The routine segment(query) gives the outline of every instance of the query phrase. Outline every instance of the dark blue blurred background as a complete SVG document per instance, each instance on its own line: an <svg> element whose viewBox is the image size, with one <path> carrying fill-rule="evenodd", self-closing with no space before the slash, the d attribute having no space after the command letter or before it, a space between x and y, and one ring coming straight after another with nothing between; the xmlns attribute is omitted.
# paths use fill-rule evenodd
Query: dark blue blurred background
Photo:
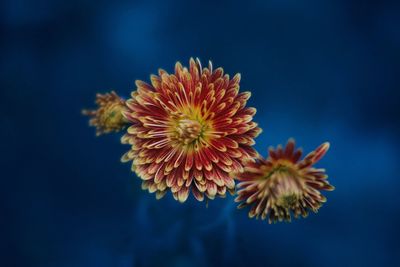
<svg viewBox="0 0 400 267"><path fill-rule="evenodd" d="M2 0L0 6L0 139L1 192L0 197L0 266L46 267L221 266L397 266L400 252L399 160L400 108L400 5L398 1L359 1L339 0L317 1L276 0L264 1L90 1ZM95 94L113 89L126 96L134 89L134 79L146 80L161 67L171 71L176 60L186 63L191 56L200 57L204 64L210 58L216 66L223 66L228 74L242 73L242 90L252 90L251 106L258 108L256 119L264 130L255 147L265 156L268 146L285 142L293 136L306 152L327 140L331 142L331 150L318 166L326 168L336 190L326 194L328 201L318 214L287 224L268 225L265 221L248 220L247 211L237 211L231 197L210 202L208 207L193 200L181 205L169 196L159 201L140 189L140 180L130 172L130 166L119 163L119 157L129 148L119 144L119 134L96 138L94 129L87 126L87 118L81 117L80 108L93 106Z"/></svg>

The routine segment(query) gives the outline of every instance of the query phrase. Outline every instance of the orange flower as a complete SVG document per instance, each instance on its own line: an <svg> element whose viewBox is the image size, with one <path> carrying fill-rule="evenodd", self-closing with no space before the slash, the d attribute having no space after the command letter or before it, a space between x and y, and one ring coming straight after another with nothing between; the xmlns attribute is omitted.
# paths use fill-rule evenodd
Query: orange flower
<svg viewBox="0 0 400 267"><path fill-rule="evenodd" d="M111 93L101 94L96 94L96 103L99 107L95 110L82 110L82 114L92 117L91 118L88 125L96 127L96 135L106 134L112 132L117 132L121 130L126 126L127 122L122 115L122 112L125 108L125 100L120 97L113 91Z"/></svg>
<svg viewBox="0 0 400 267"><path fill-rule="evenodd" d="M122 138L122 143L131 144L131 148L122 158L123 162L132 161L132 168L143 181L141 187L152 193L156 192L157 199L163 197L167 191L171 190L175 199L184 202L191 191L197 200L202 201L205 195L208 199L213 199L217 196L225 196L227 190L233 192L235 184L229 173L243 171L242 160L255 157L257 153L251 146L255 143L253 139L262 131L253 120L256 109L245 107L250 96L249 92L239 93L240 74L236 74L231 80L222 68L213 69L210 61L208 68L202 68L199 60L195 61L191 58L189 70L178 62L175 66L175 74L169 74L160 68L158 76L151 75L151 85L141 81L136 81L137 91L133 92L130 99L126 103L127 110L122 114L132 124Z"/></svg>
<svg viewBox="0 0 400 267"><path fill-rule="evenodd" d="M329 148L329 143L324 143L315 150L308 154L304 159L299 161L302 154L301 150L295 150L295 142L291 138L284 149L280 146L275 150L270 148L268 160L261 158L254 161L248 161L245 165L244 172L235 174L236 177L241 181L237 186L238 190L237 195L236 202L241 202L238 207L239 209L250 205L249 217L259 216L263 219L269 218L269 223L284 220L291 221L291 212L297 218L300 214L305 218L308 214L308 210L316 212L327 199L319 193L322 190L330 191L334 189L327 180L327 176L324 169L316 169L312 166L322 158Z"/></svg>

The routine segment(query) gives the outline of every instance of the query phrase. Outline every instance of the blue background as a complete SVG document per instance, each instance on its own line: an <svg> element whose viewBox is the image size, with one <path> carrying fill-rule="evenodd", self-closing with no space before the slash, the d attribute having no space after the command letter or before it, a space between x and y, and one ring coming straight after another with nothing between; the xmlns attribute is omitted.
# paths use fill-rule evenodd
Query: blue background
<svg viewBox="0 0 400 267"><path fill-rule="evenodd" d="M47 267L214 266L397 266L400 252L399 158L400 110L400 5L398 1L361 1L338 0L316 1L277 0L263 1L83 1L7 0L0 3L0 119L1 125L0 140L0 243L0 266ZM146 80L161 67L171 72L177 59L186 64L191 56L200 57L205 65L209 58L229 74L242 73L241 89L253 91L249 105L257 107L256 120L264 130L255 147L265 156L268 146L286 142L289 137L294 137L307 153L326 140L331 142L331 150L317 166L326 168L336 191L326 193L328 201L317 214L293 222L270 225L264 221L250 220L246 211L237 210L231 197L210 202L208 207L192 199L184 204L174 201L170 195L159 201L140 189L140 180L130 172L130 166L119 162L120 156L129 148L119 143L120 134L96 138L94 129L87 126L87 118L80 116L81 107L93 107L95 93L114 89L126 97L134 89L134 79Z"/></svg>

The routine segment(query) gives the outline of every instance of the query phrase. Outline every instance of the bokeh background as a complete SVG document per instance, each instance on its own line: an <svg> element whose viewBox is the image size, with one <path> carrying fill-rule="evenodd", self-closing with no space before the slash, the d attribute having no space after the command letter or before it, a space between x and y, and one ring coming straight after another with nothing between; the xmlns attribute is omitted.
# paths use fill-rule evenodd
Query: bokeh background
<svg viewBox="0 0 400 267"><path fill-rule="evenodd" d="M315 1L275 0L261 1L155 1L101 1L75 0L53 1L3 0L0 4L0 178L0 265L6 267L70 267L206 266L397 266L400 253L399 157L400 111L400 1L363 1L337 0ZM210 59L229 74L242 73L241 89L252 91L251 106L257 107L256 120L264 130L255 147L265 156L268 146L286 142L292 136L306 152L328 140L332 148L318 166L326 168L336 190L326 194L328 201L317 214L293 222L270 225L264 221L250 220L246 211L237 210L232 197L210 201L209 206L192 200L180 205L169 195L160 201L140 189L140 180L130 172L130 166L119 162L120 157L128 148L119 143L120 134L98 137L79 111L84 107L93 107L95 94L113 89L127 97L134 88L134 79L146 80L161 67L171 72L177 60L187 63L191 56L198 57L205 63Z"/></svg>

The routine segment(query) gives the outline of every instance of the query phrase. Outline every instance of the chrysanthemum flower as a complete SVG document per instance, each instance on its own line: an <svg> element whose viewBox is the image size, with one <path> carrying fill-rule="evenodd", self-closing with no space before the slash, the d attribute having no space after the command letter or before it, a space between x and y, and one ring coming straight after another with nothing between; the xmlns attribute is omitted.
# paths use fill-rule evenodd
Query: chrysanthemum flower
<svg viewBox="0 0 400 267"><path fill-rule="evenodd" d="M330 191L334 189L327 180L327 176L324 169L317 169L312 166L323 157L329 148L329 143L324 143L301 160L302 151L295 148L295 142L291 138L284 149L280 146L276 149L270 149L268 159L259 158L258 160L248 161L245 165L244 172L240 173L234 174L240 182L237 186L238 190L237 195L236 202L241 202L238 207L239 209L250 205L249 217L254 217L264 219L269 218L269 223L284 220L291 221L291 212L296 218L300 215L306 218L309 210L316 212L327 199L321 195L320 191L325 190Z"/></svg>
<svg viewBox="0 0 400 267"><path fill-rule="evenodd" d="M98 108L94 110L82 110L82 114L92 117L90 118L89 125L96 127L96 135L106 134L112 132L117 132L123 129L128 123L123 116L122 112L125 108L125 100L120 97L113 91L105 94L96 94L96 103L98 106Z"/></svg>
<svg viewBox="0 0 400 267"><path fill-rule="evenodd" d="M222 68L213 69L210 61L208 68L202 68L199 61L191 59L189 69L183 66L178 62L175 66L175 74L169 74L165 71L160 69L158 75L151 75L151 85L141 81L136 81L137 91L133 92L130 99L126 101L127 110L122 114L132 124L122 138L122 143L131 144L131 148L122 158L123 162L132 161L132 168L143 181L142 188L155 193L157 198L162 198L169 189L173 193L174 199L184 202L191 191L197 200L202 201L205 195L208 199L213 199L217 196L225 196L227 190L233 192L235 184L229 173L243 171L242 160L254 157L258 154L252 147L255 138L261 131L252 120L256 110L245 106L250 96L249 92L239 93L240 74L236 74L231 80Z"/></svg>

